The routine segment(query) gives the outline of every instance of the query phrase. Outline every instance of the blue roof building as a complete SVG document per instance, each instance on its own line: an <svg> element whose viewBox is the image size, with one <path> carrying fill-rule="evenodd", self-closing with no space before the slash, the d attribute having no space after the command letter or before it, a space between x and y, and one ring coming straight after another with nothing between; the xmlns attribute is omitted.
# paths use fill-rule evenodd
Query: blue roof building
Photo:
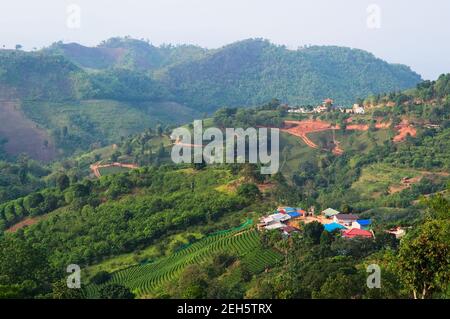
<svg viewBox="0 0 450 319"><path fill-rule="evenodd" d="M329 224L325 224L324 226L324 230L328 232L332 232L336 230L345 229L346 229L343 225L336 223L331 223Z"/></svg>
<svg viewBox="0 0 450 319"><path fill-rule="evenodd" d="M353 225L353 227L361 229L367 229L371 224L371 219L359 219L351 225Z"/></svg>
<svg viewBox="0 0 450 319"><path fill-rule="evenodd" d="M302 215L298 212L294 211L295 212L288 212L287 214L293 218L296 218L301 216Z"/></svg>

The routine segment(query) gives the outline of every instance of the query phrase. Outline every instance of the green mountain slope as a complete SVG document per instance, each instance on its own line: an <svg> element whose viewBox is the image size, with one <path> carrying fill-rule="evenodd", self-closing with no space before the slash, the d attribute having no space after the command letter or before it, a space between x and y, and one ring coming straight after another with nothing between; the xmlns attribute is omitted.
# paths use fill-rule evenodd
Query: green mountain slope
<svg viewBox="0 0 450 319"><path fill-rule="evenodd" d="M234 229L213 234L181 249L178 251L166 257L161 258L153 262L140 264L114 273L110 282L121 284L127 286L139 295L146 295L155 294L166 284L179 278L181 272L189 265L198 264L220 253L233 254L241 257L243 262L248 263L252 274L257 274L274 265L281 259L281 255L270 249L263 249L257 231L249 227L248 223ZM95 297L96 291L100 288L96 285L92 285L87 288L88 293L91 297Z"/></svg>
<svg viewBox="0 0 450 319"><path fill-rule="evenodd" d="M374 93L404 89L415 86L420 80L420 76L405 66L389 64L364 51L339 47L322 47L318 46L292 51L280 46L276 46L267 41L251 39L228 45L202 59L174 66L167 71L164 81L179 100L197 108L213 109L219 106L244 106L261 104L274 97L291 104L309 104L321 102L324 98L333 97L337 103L351 103L358 97Z"/></svg>
<svg viewBox="0 0 450 319"><path fill-rule="evenodd" d="M145 41L128 38L123 38L116 37L107 40L95 47L88 47L75 43L71 43L65 44L61 42L55 43L48 48L43 50L49 53L64 56L82 68L93 69L124 68L145 71L151 71L163 68L172 65L201 58L206 54L208 50L192 45L177 45L179 46L165 45L157 47Z"/></svg>
<svg viewBox="0 0 450 319"><path fill-rule="evenodd" d="M338 47L312 47L292 51L264 40L252 39L234 43L216 50L209 50L189 45L165 45L157 47L145 41L128 38L112 38L93 48L85 47L76 43L64 44L60 42L38 52L27 52L7 50L0 50L0 103L4 115L12 112L6 103L14 101L14 115L20 125L14 125L0 132L0 138L7 138L12 146L6 145L5 150L14 156L24 152L36 159L48 161L58 156L70 155L77 150L87 150L94 142L103 145L115 142L122 136L138 132L159 122L166 124L178 124L189 121L206 111L213 111L222 106L249 106L261 104L275 97L287 103L317 103L328 97L332 97L339 103L351 103L358 97L381 92L410 88L420 81L420 76L405 66L389 64L364 51ZM27 140L16 138L24 131L37 133L25 135L40 137L36 141L25 147ZM60 131L76 132L75 137L63 140L58 137Z"/></svg>
<svg viewBox="0 0 450 319"><path fill-rule="evenodd" d="M215 50L208 50L189 45L156 47L144 41L127 38L112 38L93 48L84 47L78 44L69 44L57 43L45 50L54 54L62 54L80 67L100 70L110 68L120 68L151 73L170 91L178 102L200 110L213 110L221 106L247 106L261 104L274 97L291 104L320 103L324 98L332 97L339 103L349 103L360 97L382 92L400 90L415 86L421 79L419 75L404 65L390 64L365 51L335 46L314 46L293 51L260 39L250 39L234 43Z"/></svg>
<svg viewBox="0 0 450 319"><path fill-rule="evenodd" d="M0 117L3 124L0 128L0 137L2 148L8 155L17 156L24 153L35 159L47 162L61 156L67 156L78 150L82 151L87 150L93 145L106 145L116 142L122 137L142 131L158 124L180 124L190 120L198 115L195 111L180 104L171 101L169 92L159 83L143 72L125 69L110 69L92 73L76 65L61 55L48 54L44 52L28 52L0 50Z"/></svg>

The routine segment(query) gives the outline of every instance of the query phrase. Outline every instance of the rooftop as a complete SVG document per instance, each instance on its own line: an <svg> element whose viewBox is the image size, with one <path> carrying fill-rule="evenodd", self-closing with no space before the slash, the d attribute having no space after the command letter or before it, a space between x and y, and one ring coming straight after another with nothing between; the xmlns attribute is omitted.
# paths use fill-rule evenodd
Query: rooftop
<svg viewBox="0 0 450 319"><path fill-rule="evenodd" d="M369 219L360 219L356 221L356 222L362 226L367 226L371 224L371 220Z"/></svg>
<svg viewBox="0 0 450 319"><path fill-rule="evenodd" d="M325 224L324 226L324 230L328 232L332 232L338 229L346 229L345 227L337 223L332 223L328 224Z"/></svg>
<svg viewBox="0 0 450 319"><path fill-rule="evenodd" d="M330 217L335 215L340 214L340 212L331 208L328 208L323 211L323 212L326 216Z"/></svg>
<svg viewBox="0 0 450 319"><path fill-rule="evenodd" d="M371 238L372 237L372 233L370 231L354 228L349 230L344 231L344 232L343 236L348 238L361 237Z"/></svg>
<svg viewBox="0 0 450 319"><path fill-rule="evenodd" d="M355 221L359 219L359 217L355 215L351 214L339 214L335 216L338 220L355 220Z"/></svg>

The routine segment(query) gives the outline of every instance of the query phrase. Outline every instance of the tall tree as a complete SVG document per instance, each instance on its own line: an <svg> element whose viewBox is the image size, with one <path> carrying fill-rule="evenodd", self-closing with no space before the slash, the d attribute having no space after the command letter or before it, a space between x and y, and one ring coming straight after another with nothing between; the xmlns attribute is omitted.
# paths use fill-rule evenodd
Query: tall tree
<svg viewBox="0 0 450 319"><path fill-rule="evenodd" d="M398 268L400 277L403 282L412 292L415 299L421 298L422 299L429 298L434 291L439 291L446 288L450 280L450 220L435 220L426 222L420 229L416 237L410 236L402 240L398 257Z"/></svg>

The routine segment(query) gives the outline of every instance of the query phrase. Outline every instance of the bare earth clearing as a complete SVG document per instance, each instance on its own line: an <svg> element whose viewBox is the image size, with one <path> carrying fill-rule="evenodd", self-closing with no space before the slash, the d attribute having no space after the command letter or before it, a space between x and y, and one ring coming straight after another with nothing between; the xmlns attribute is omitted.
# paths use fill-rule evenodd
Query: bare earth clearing
<svg viewBox="0 0 450 319"><path fill-rule="evenodd" d="M13 233L22 228L33 225L40 221L42 219L39 217L29 217L20 222L16 224L15 224L8 229L7 228L6 232L11 233Z"/></svg>
<svg viewBox="0 0 450 319"><path fill-rule="evenodd" d="M5 151L9 154L14 155L18 155L24 153L28 154L31 158L47 162L55 158L56 154L56 150L49 135L44 129L38 128L37 124L26 117L20 110L20 102L11 100L12 101L0 100L0 137L8 140L4 147Z"/></svg>
<svg viewBox="0 0 450 319"><path fill-rule="evenodd" d="M317 150L320 147L312 141L308 136L308 134L318 132L329 130L336 130L340 129L339 125L334 126L328 122L317 120L305 120L301 121L284 121L285 127L280 130L301 138L306 145ZM395 127L398 133L393 140L396 143L404 141L408 135L416 136L417 132L415 128L406 121L404 121ZM365 131L369 130L369 125L363 124L348 124L345 130L349 130ZM335 146L332 152L337 155L342 155L344 151L339 145L339 141L334 141ZM375 123L375 129L387 129L390 127L390 123Z"/></svg>

